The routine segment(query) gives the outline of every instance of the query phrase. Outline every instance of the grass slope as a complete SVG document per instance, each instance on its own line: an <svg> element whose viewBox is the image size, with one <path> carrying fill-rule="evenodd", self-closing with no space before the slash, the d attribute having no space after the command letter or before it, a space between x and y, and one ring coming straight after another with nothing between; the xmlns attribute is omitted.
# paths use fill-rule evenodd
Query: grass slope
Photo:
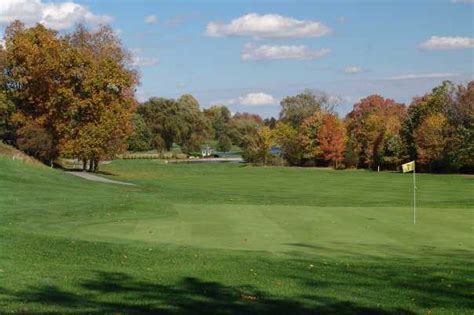
<svg viewBox="0 0 474 315"><path fill-rule="evenodd" d="M44 166L41 162L28 155L12 146L4 143L0 140L0 156L2 156L5 158L9 158L13 160L22 161L28 164L39 166Z"/></svg>
<svg viewBox="0 0 474 315"><path fill-rule="evenodd" d="M415 227L411 222L411 176L406 174L288 168L258 168L232 164L166 165L156 161L116 161L104 168L111 178L135 183L140 186L132 187L90 182L58 171L0 158L0 313L158 313L171 314L248 313L399 314L427 313L448 314L470 314L473 307L473 251L472 225L474 202L472 177L419 174L419 221Z"/></svg>

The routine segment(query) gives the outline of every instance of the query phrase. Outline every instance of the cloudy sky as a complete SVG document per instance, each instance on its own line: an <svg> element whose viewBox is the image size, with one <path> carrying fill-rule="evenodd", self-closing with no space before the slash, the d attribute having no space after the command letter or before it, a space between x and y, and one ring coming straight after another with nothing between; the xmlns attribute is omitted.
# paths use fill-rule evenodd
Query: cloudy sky
<svg viewBox="0 0 474 315"><path fill-rule="evenodd" d="M474 0L376 0L250 1L243 0L225 1L77 0L65 1L35 0L0 0L0 31L14 19L19 19L30 25L39 22L57 30L67 32L75 23L82 22L92 26L106 22L116 29L124 44L134 55L134 65L141 72L141 84L137 92L140 101L152 96L176 97L184 93L190 93L196 96L204 108L216 103L228 104L232 111L248 111L266 116L277 115L280 99L285 96L295 94L307 88L323 90L342 102L340 113L346 113L359 98L375 93L403 102L409 102L412 96L423 94L435 85L446 79L461 83L474 79Z"/></svg>

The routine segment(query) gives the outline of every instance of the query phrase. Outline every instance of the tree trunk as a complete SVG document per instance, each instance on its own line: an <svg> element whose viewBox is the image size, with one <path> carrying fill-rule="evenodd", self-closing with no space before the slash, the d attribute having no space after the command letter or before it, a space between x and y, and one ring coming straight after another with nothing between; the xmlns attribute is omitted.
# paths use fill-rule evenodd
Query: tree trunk
<svg viewBox="0 0 474 315"><path fill-rule="evenodd" d="M89 170L91 172L95 172L96 168L96 163L95 165L96 160L95 159L91 159L90 161L90 165Z"/></svg>
<svg viewBox="0 0 474 315"><path fill-rule="evenodd" d="M87 171L87 159L84 159L82 160L83 164L83 171Z"/></svg>
<svg viewBox="0 0 474 315"><path fill-rule="evenodd" d="M93 168L93 164L92 160L86 160L86 171L91 172L92 172Z"/></svg>
<svg viewBox="0 0 474 315"><path fill-rule="evenodd" d="M93 166L94 164L93 172L97 172L99 169L99 163L98 159L95 159L93 160L94 162Z"/></svg>

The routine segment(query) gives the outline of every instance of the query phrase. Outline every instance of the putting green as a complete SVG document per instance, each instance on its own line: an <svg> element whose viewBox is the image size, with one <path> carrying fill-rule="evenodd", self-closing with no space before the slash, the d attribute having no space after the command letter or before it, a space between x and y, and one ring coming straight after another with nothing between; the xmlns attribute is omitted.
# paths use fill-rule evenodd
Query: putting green
<svg viewBox="0 0 474 315"><path fill-rule="evenodd" d="M321 254L358 255L363 247L365 253L378 255L414 252L423 248L440 249L452 248L452 243L457 243L456 249L468 249L471 244L470 222L459 223L472 210L464 209L450 209L447 217L442 209L419 209L417 226L412 223L412 210L408 208L312 207L308 206L242 205L172 204L168 210L169 215L162 215L155 218L121 220L88 224L79 227L77 231L81 235L114 240L133 240L154 243L213 248L278 252L301 251ZM451 232L454 227L459 231L455 236ZM436 228L436 233L429 233Z"/></svg>

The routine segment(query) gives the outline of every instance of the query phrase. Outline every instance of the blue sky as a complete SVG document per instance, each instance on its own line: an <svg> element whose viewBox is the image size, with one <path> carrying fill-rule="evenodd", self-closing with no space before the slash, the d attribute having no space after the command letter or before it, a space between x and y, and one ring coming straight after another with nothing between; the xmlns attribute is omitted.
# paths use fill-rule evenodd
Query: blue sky
<svg viewBox="0 0 474 315"><path fill-rule="evenodd" d="M197 97L204 108L216 103L228 104L232 111L247 111L267 116L278 115L280 98L295 94L307 88L325 91L343 104L338 108L341 113L346 113L359 98L376 93L407 103L414 96L423 94L446 78L462 84L474 78L474 2L469 0L395 1L336 0L330 1L143 1L122 0L111 1L74 0L75 7L67 7L63 1L31 0L37 7L34 14L27 16L25 10L19 10L19 5L27 0L2 0L7 4L0 4L0 22L3 27L14 16L31 22L44 21L52 27L66 31L72 21L83 21L92 25L101 22L109 22L118 32L124 44L135 55L135 65L141 74L141 83L136 94L141 101L152 96L176 97L188 92ZM61 16L67 17L67 23L62 23Z"/></svg>

